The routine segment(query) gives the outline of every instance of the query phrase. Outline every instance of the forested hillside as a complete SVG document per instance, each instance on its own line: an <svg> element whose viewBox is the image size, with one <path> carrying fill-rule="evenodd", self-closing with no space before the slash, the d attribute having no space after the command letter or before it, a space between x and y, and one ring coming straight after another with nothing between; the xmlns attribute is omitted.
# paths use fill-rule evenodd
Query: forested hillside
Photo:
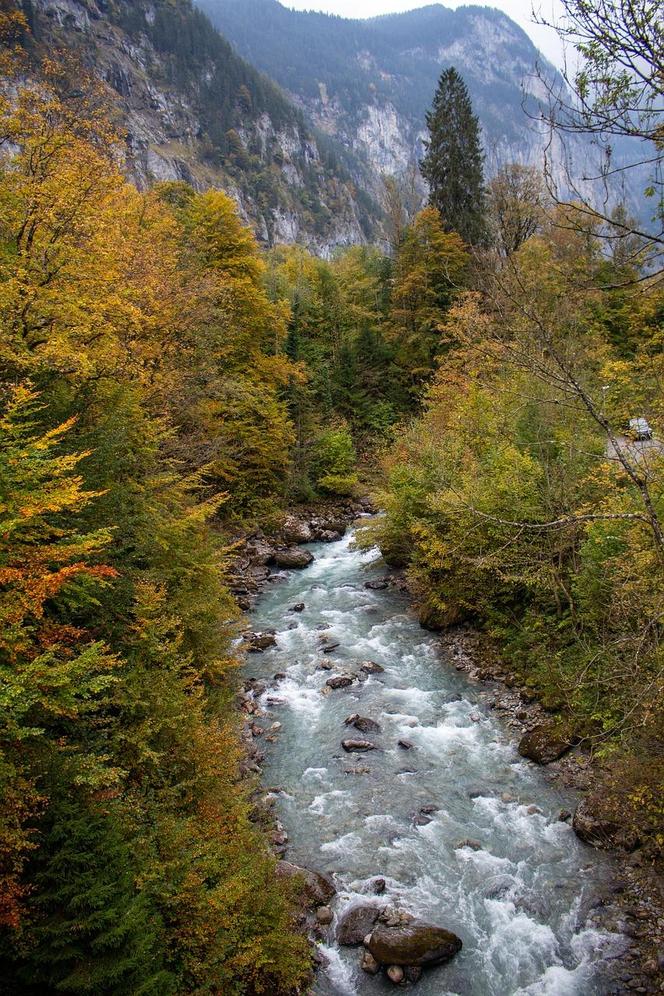
<svg viewBox="0 0 664 996"><path fill-rule="evenodd" d="M387 188L385 230L390 249L355 244L324 258L301 245L261 244L230 196L195 176L126 175L126 122L108 85L114 52L136 65L161 115L182 125L176 94L191 86L190 67L197 64L200 118L217 175L253 186L276 150L247 162L226 143L229 125L246 121L210 67L225 64L243 101L250 130L267 115L279 130L304 127L281 94L236 59L187 3L0 3L0 990L11 994L297 996L310 991L315 963L302 907L303 882L278 872L247 763L238 696L246 624L230 589L243 541L277 536L285 517L307 503L335 503L372 490L383 511L361 534L401 574L367 583L354 579L359 600L391 585L405 589L424 627L440 631L466 623L499 659L508 683L542 705L545 741L561 753L579 745L590 794L578 836L638 853L629 859L654 875L663 866L664 660L664 288L661 280L662 208L656 170L651 190L635 189L661 233L649 238L625 211L554 201L540 169L508 163L487 181L479 127L463 78L446 70L438 80L425 164L431 203L413 216L397 187ZM587 48L583 127L633 129L661 163L661 60L635 100L620 69L602 50ZM312 628L325 694L366 689L358 677L324 678L338 644ZM430 742L447 765L488 719L473 711L449 755L448 727ZM553 838L566 829L504 791L487 812L510 806ZM402 813L399 833L421 833L440 811L419 797L416 813ZM399 762L399 777L418 773L399 759L419 752L407 738L374 753ZM367 987L382 967L400 984L407 977L386 955L373 964L363 951ZM342 779L365 777L369 767L342 767L356 740L328 761ZM343 200L346 183L312 154L309 165ZM372 872L365 890L371 901L394 887ZM319 942L335 916L320 905L312 937ZM490 853L467 838L453 846L481 862ZM296 628L305 603L288 604L284 633ZM68 37L67 53L45 56L45 40ZM477 890L483 907L499 908L505 893ZM138 87L119 63L114 93ZM398 590L397 631L408 620L405 591ZM362 682L386 669L365 660ZM380 725L354 713L338 723ZM397 702L411 691L398 669ZM372 648L381 648L364 601ZM380 859L401 837L381 838Z"/></svg>
<svg viewBox="0 0 664 996"><path fill-rule="evenodd" d="M412 389L434 346L409 343L413 320L425 334L433 319L424 297L450 295L452 270L432 253L436 243L460 271L466 258L457 236L444 236L436 219L425 215L414 235L427 261L420 277L412 240L401 253L392 306L388 297L390 262L375 251L357 247L330 263L283 246L264 258L227 195L169 181L139 193L117 170L119 146L104 88L78 66L48 61L24 84L26 25L4 13L3 75L12 83L0 105L2 140L13 152L3 160L0 187L2 378L0 599L2 696L2 977L11 992L203 992L245 993L297 991L310 970L306 946L294 929L290 893L273 879L273 861L250 816L249 787L238 775L240 753L235 709L237 610L227 591L223 524L269 519L289 499L350 494L356 486L355 442L384 434L413 400Z"/></svg>
<svg viewBox="0 0 664 996"><path fill-rule="evenodd" d="M190 0L98 3L85 0L19 0L13 5L24 12L30 28L29 47L37 59L60 50L69 52L105 81L116 94L115 103L125 137L128 174L143 188L158 180L185 180L200 190L220 186L232 196L265 244L297 240L321 249L365 241L376 226L376 209L369 197L354 188L342 160L343 156L324 135L317 135L277 86L241 59Z"/></svg>

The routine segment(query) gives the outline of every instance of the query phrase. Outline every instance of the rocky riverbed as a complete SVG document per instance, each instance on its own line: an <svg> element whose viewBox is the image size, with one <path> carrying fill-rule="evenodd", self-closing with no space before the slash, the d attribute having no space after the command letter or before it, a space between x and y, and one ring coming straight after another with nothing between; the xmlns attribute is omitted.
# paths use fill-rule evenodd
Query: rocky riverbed
<svg viewBox="0 0 664 996"><path fill-rule="evenodd" d="M341 542L349 522L370 509L365 502L289 516L281 532L270 538L257 534L247 539L236 577L236 595L250 603L264 590L256 617L276 624L258 627L245 637L251 665L241 704L246 714L247 769L257 771L267 763L265 777L278 781L285 724L307 712L313 678L317 698L350 694L354 705L365 697L367 682L384 682L385 660L347 661L348 645L334 615L336 601L344 587L338 574L339 547L349 554L348 541ZM471 711L463 719L470 729L495 723L524 755L541 764L520 763L536 772L542 786L550 786L564 802L556 813L540 805L536 791L527 806L506 781L504 791L491 797L531 818L546 817L548 827L573 823L578 801L575 793L590 790L595 774L586 749L550 737L551 717L526 690L519 690L480 635L466 627L423 637L426 648L441 658L439 667L461 676ZM533 993L586 993L661 992L661 908L657 880L642 863L637 848L630 853L604 865L585 920L615 946L602 983L563 980L567 987L532 989ZM303 926L323 944L318 959L330 962L319 992L366 992L351 988L342 944L336 942L345 911L360 910L367 890L375 894L374 882L386 881L375 875L350 898L341 873L329 868L336 876L326 878L336 892L316 899L303 914ZM353 762L343 769L344 777L371 778L379 774L371 758L385 753L385 746L376 742L376 720L351 711L346 717L338 741L337 769L342 756ZM360 563L364 575L346 581L346 589L364 592L362 611L383 607L387 618L406 609L403 579L381 571L379 562ZM282 857L302 850L289 823L289 792L277 784L264 798L263 811L275 850ZM361 968L369 980L374 969L387 984L413 984L425 970L422 965L387 964L374 957L369 930L362 938ZM423 909L405 909L403 890L393 893L388 884L386 898L376 907L379 915L415 917ZM412 811L408 820L418 829L440 822L439 807L430 803ZM417 737L400 736L392 749L404 758L423 749ZM331 602L327 611L318 604L314 623L307 594L311 588L327 591ZM459 851L477 855L486 852L486 845L469 834ZM302 671L298 641L304 632L314 661ZM327 871L311 842L304 850L304 862ZM575 828L581 835L594 824L591 809ZM480 983L479 988L457 988L449 992L494 993ZM320 560L330 559L330 577L320 577ZM322 832L329 813L312 814ZM306 563L317 563L314 579L303 569ZM331 788L331 799L344 797L344 789ZM363 817L365 821L389 816L375 813ZM561 970L574 974L561 957ZM503 990L509 992L532 992L526 988ZM595 852L578 845L591 859ZM296 669L299 688L292 689ZM409 777L406 766L397 778ZM288 569L281 565L295 554Z"/></svg>

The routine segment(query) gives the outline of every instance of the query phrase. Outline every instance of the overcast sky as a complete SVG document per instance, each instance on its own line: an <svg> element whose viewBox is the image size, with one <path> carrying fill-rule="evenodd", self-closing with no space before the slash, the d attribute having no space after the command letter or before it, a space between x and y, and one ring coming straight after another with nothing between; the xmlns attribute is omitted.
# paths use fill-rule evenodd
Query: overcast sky
<svg viewBox="0 0 664 996"><path fill-rule="evenodd" d="M443 6L455 8L463 3L477 3L501 9L516 21L530 36L543 53L557 65L561 65L562 53L561 44L555 32L533 23L532 16L533 7L549 21L559 13L561 8L560 0L484 0L445 0ZM433 0L281 0L284 5L301 10L317 10L357 18L376 16L382 14L408 10L429 5Z"/></svg>

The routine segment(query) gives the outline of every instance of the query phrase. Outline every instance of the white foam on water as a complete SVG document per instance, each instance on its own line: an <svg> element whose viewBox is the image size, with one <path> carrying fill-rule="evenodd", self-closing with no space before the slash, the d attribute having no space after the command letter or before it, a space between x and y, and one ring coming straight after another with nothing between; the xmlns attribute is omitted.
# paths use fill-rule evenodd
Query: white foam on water
<svg viewBox="0 0 664 996"><path fill-rule="evenodd" d="M591 973L588 967L584 966L571 970L559 965L554 965L548 967L540 977L533 983L524 988L519 988L513 996L582 996L584 985L588 982Z"/></svg>
<svg viewBox="0 0 664 996"><path fill-rule="evenodd" d="M486 964L500 971L506 978L524 976L534 978L540 975L543 967L560 964L559 943L551 927L540 923L515 906L514 902L495 900L485 900L485 905L491 924L491 932L485 949L484 958Z"/></svg>
<svg viewBox="0 0 664 996"><path fill-rule="evenodd" d="M432 708L433 700L437 693L433 691L427 691L415 687L411 688L385 688L386 697L396 699L408 705L412 705L416 712Z"/></svg>
<svg viewBox="0 0 664 996"><path fill-rule="evenodd" d="M350 791L334 789L316 796L308 807L310 812L320 816L327 816L326 809L330 803L340 804L344 798L352 802Z"/></svg>
<svg viewBox="0 0 664 996"><path fill-rule="evenodd" d="M365 817L364 825L370 830L398 829L400 828L400 822L391 815L387 814L376 814Z"/></svg>
<svg viewBox="0 0 664 996"><path fill-rule="evenodd" d="M320 686L304 685L289 676L278 684L277 697L281 700L281 704L286 706L295 712L307 715L311 721L317 719L321 714L324 704L320 692ZM264 696L265 700L272 694L269 690Z"/></svg>
<svg viewBox="0 0 664 996"><path fill-rule="evenodd" d="M496 855L485 849L477 850L471 847L455 848L455 853L460 864L468 863L480 872L483 877L504 873L514 873L516 869L515 865L509 858Z"/></svg>
<svg viewBox="0 0 664 996"><path fill-rule="evenodd" d="M320 850L325 853L342 855L347 859L349 855L362 849L363 843L361 834L355 831L351 831L331 841L321 844Z"/></svg>
<svg viewBox="0 0 664 996"><path fill-rule="evenodd" d="M358 991L354 981L352 968L343 961L339 949L322 943L317 946L326 960L325 971L334 990L340 996L356 996Z"/></svg>
<svg viewBox="0 0 664 996"><path fill-rule="evenodd" d="M462 746L468 749L473 748L481 750L482 746L476 725L464 726L449 725L445 722L430 726L421 726L412 730L412 739L418 744L425 748L438 754L445 749Z"/></svg>
<svg viewBox="0 0 664 996"><path fill-rule="evenodd" d="M320 783L327 782L328 767L308 767L303 772L302 777L303 781L314 781Z"/></svg>

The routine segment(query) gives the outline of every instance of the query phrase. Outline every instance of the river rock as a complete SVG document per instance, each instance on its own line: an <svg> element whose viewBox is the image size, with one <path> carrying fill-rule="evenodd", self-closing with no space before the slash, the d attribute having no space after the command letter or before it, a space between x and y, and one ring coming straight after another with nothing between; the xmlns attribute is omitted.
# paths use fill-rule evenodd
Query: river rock
<svg viewBox="0 0 664 996"><path fill-rule="evenodd" d="M460 840L456 843L454 849L457 850L468 848L475 851L479 851L483 849L481 842L470 838Z"/></svg>
<svg viewBox="0 0 664 996"><path fill-rule="evenodd" d="M367 717L363 717L358 714L353 714L346 718L344 722L345 726L352 726L363 733L375 733L380 732L381 728L377 722Z"/></svg>
<svg viewBox="0 0 664 996"><path fill-rule="evenodd" d="M384 668L376 662L370 661L362 662L360 666L361 670L368 674L373 674L384 673Z"/></svg>
<svg viewBox="0 0 664 996"><path fill-rule="evenodd" d="M317 535L317 539L322 542L329 543L336 542L342 539L342 534L336 531L327 530L323 530Z"/></svg>
<svg viewBox="0 0 664 996"><path fill-rule="evenodd" d="M348 687L353 684L353 678L348 675L338 675L327 679L326 684L329 688L334 690Z"/></svg>
<svg viewBox="0 0 664 996"><path fill-rule="evenodd" d="M347 532L347 523L341 518L330 517L320 518L322 519L313 520L314 528L317 528L324 532L332 532L338 534L340 539Z"/></svg>
<svg viewBox="0 0 664 996"><path fill-rule="evenodd" d="M382 964L402 966L421 966L441 964L448 961L462 949L462 941L455 934L442 928L418 919L413 919L408 923L393 927L378 923L373 929L369 943L369 950L376 960Z"/></svg>
<svg viewBox="0 0 664 996"><path fill-rule="evenodd" d="M315 908L326 905L336 894L336 888L330 876L296 865L284 860L279 860L276 866L276 874L280 877L301 879L302 885L302 892L308 908Z"/></svg>
<svg viewBox="0 0 664 996"><path fill-rule="evenodd" d="M288 516L285 520L281 528L281 534L286 543L291 544L297 544L311 542L314 538L313 532L308 524L299 520L293 516Z"/></svg>
<svg viewBox="0 0 664 996"><path fill-rule="evenodd" d="M326 926L332 923L333 919L333 913L329 906L320 906L316 911L316 918L319 924Z"/></svg>
<svg viewBox="0 0 664 996"><path fill-rule="evenodd" d="M403 968L398 965L392 965L388 967L386 974L390 981L396 985L400 984L404 981L405 975Z"/></svg>
<svg viewBox="0 0 664 996"><path fill-rule="evenodd" d="M370 741L358 739L347 739L342 741L341 745L345 752L364 752L376 749L376 745Z"/></svg>
<svg viewBox="0 0 664 996"><path fill-rule="evenodd" d="M389 582L385 579L379 579L365 582L364 587L369 590L375 590L375 591L387 589Z"/></svg>
<svg viewBox="0 0 664 996"><path fill-rule="evenodd" d="M264 650L276 645L277 641L275 635L271 633L253 633L248 635L247 640L247 650L252 653L262 653Z"/></svg>
<svg viewBox="0 0 664 996"><path fill-rule="evenodd" d="M404 750L410 750L414 748L414 743L406 739L401 738L403 739L399 739L398 744L399 747Z"/></svg>
<svg viewBox="0 0 664 996"><path fill-rule="evenodd" d="M304 568L313 562L314 556L310 551L294 547L283 550L277 550L274 555L274 560L278 567L293 569L299 569Z"/></svg>
<svg viewBox="0 0 664 996"><path fill-rule="evenodd" d="M386 888L386 880L381 877L374 879L372 884L373 890L376 895L380 895L384 893Z"/></svg>
<svg viewBox="0 0 664 996"><path fill-rule="evenodd" d="M362 957L361 964L361 969L365 972L371 975L376 975L380 970L380 965L371 954L368 950L365 950Z"/></svg>
<svg viewBox="0 0 664 996"><path fill-rule="evenodd" d="M321 641L321 652L325 654L331 653L341 645L338 641L328 640L326 641Z"/></svg>
<svg viewBox="0 0 664 996"><path fill-rule="evenodd" d="M336 934L338 944L342 946L358 946L362 944L366 935L370 933L382 911L382 907L368 904L361 904L353 907L346 911L340 918Z"/></svg>
<svg viewBox="0 0 664 996"><path fill-rule="evenodd" d="M287 610L292 613L300 613L304 611L306 606L304 602L302 602L294 605Z"/></svg>
<svg viewBox="0 0 664 996"><path fill-rule="evenodd" d="M546 765L560 758L574 746L574 739L564 730L551 724L540 724L524 735L518 746L519 754L541 765Z"/></svg>
<svg viewBox="0 0 664 996"><path fill-rule="evenodd" d="M640 845L637 835L621 822L618 808L609 797L596 793L583 798L575 810L572 821L572 826L578 838L595 847L611 849L617 847L630 852Z"/></svg>

